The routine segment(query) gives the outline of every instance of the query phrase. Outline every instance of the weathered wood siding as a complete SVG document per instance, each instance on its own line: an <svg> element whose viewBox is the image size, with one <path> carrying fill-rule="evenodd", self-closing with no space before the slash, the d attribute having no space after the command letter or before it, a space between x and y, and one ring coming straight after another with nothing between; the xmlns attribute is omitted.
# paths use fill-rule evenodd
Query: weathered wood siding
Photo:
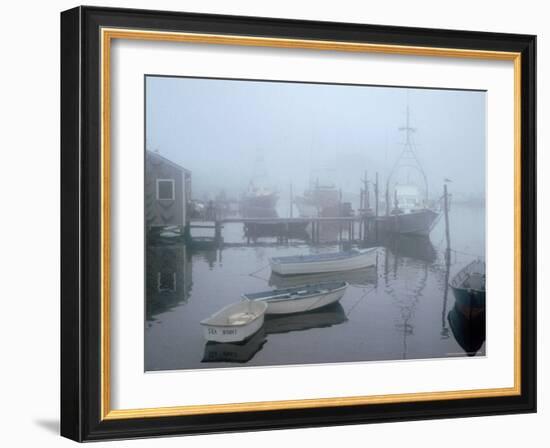
<svg viewBox="0 0 550 448"><path fill-rule="evenodd" d="M187 204L190 197L190 172L180 167L161 156L148 151L146 152L145 175L145 207L146 227L159 226L185 226L187 221ZM174 181L174 200L161 199L157 199L157 180L164 180L171 179Z"/></svg>

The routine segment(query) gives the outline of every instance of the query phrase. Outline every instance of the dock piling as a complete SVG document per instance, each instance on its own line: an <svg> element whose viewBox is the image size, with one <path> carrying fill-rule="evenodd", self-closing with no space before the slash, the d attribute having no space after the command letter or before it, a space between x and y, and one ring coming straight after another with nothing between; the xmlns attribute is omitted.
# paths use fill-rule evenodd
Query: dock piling
<svg viewBox="0 0 550 448"><path fill-rule="evenodd" d="M375 223L374 221L375 229L375 238L377 242L378 240L378 227L379 205L379 174L380 173L376 172L375 181ZM388 194L387 190L385 194Z"/></svg>

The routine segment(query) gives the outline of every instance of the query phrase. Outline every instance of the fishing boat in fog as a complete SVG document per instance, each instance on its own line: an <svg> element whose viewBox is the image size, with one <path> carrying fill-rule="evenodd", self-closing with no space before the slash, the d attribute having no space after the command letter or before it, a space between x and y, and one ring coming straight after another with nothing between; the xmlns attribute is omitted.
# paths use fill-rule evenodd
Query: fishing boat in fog
<svg viewBox="0 0 550 448"><path fill-rule="evenodd" d="M255 293L243 294L243 298L253 303L263 303L267 304L266 314L282 314L301 313L321 308L339 301L343 296L348 286L348 282L339 281L305 285L297 287L260 292Z"/></svg>
<svg viewBox="0 0 550 448"><path fill-rule="evenodd" d="M203 327L203 333L206 340L218 342L233 342L244 341L258 331L262 326L264 322L264 316L268 307L267 303L260 301L243 301L231 304L223 308L208 318L201 321L200 323Z"/></svg>
<svg viewBox="0 0 550 448"><path fill-rule="evenodd" d="M250 181L249 185L241 200L241 212L243 217L252 218L272 218L277 217L276 206L278 199L278 194L265 186L258 186L252 181Z"/></svg>
<svg viewBox="0 0 550 448"><path fill-rule="evenodd" d="M376 259L376 247L365 249L352 249L348 251L306 255L300 255L270 258L271 271L280 275L297 275L323 273L346 271L364 268L375 265Z"/></svg>
<svg viewBox="0 0 550 448"><path fill-rule="evenodd" d="M457 302L464 306L475 308L484 308L485 304L486 286L486 266L485 261L478 259L468 264L456 274L450 282L450 286L455 296Z"/></svg>
<svg viewBox="0 0 550 448"><path fill-rule="evenodd" d="M398 198L395 206L390 213L390 215L377 218L382 224L382 230L388 233L405 235L428 236L437 223L440 216L440 212L425 206L420 199L413 207L406 207L400 203Z"/></svg>
<svg viewBox="0 0 550 448"><path fill-rule="evenodd" d="M294 200L299 212L300 217L336 217L342 215L340 193L333 184L321 185L317 179L314 184L310 185L309 189L305 190L303 196L297 196Z"/></svg>
<svg viewBox="0 0 550 448"><path fill-rule="evenodd" d="M409 107L407 105L406 114L406 125L399 130L405 131L406 138L403 150L389 173L386 183L386 215L377 217L375 222L376 230L383 233L427 236L436 225L441 215L441 210L437 202L429 201L427 176L415 152L412 134L417 130L410 125Z"/></svg>
<svg viewBox="0 0 550 448"><path fill-rule="evenodd" d="M267 180L269 177L262 149L258 147L256 154L252 176L248 184L248 186L241 199L241 215L246 218L270 218L277 217L276 207L279 197L277 192L267 185Z"/></svg>

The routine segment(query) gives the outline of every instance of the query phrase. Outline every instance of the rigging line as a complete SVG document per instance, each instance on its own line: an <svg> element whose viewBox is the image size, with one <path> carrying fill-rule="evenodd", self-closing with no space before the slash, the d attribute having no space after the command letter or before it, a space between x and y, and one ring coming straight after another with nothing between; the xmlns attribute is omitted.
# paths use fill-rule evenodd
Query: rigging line
<svg viewBox="0 0 550 448"><path fill-rule="evenodd" d="M364 292L362 296L360 296L360 297L347 312L346 315L346 317L348 317L358 304L369 294L375 290L375 287L372 287L371 289Z"/></svg>
<svg viewBox="0 0 550 448"><path fill-rule="evenodd" d="M265 265L253 272L248 274L248 275L253 277L258 273L262 271L271 265L268 264L266 265Z"/></svg>
<svg viewBox="0 0 550 448"><path fill-rule="evenodd" d="M450 250L454 252L457 254L465 255L478 258L484 258L484 256L482 255L472 253L464 252L453 249Z"/></svg>

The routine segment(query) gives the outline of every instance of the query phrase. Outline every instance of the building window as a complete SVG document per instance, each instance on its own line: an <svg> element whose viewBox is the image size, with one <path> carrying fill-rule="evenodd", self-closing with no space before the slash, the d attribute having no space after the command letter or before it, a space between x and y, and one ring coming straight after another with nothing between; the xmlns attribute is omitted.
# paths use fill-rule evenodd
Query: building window
<svg viewBox="0 0 550 448"><path fill-rule="evenodd" d="M157 283L157 288L159 292L163 293L172 292L176 292L176 274L173 272L158 272Z"/></svg>
<svg viewBox="0 0 550 448"><path fill-rule="evenodd" d="M173 179L157 179L157 200L175 200L175 185Z"/></svg>

